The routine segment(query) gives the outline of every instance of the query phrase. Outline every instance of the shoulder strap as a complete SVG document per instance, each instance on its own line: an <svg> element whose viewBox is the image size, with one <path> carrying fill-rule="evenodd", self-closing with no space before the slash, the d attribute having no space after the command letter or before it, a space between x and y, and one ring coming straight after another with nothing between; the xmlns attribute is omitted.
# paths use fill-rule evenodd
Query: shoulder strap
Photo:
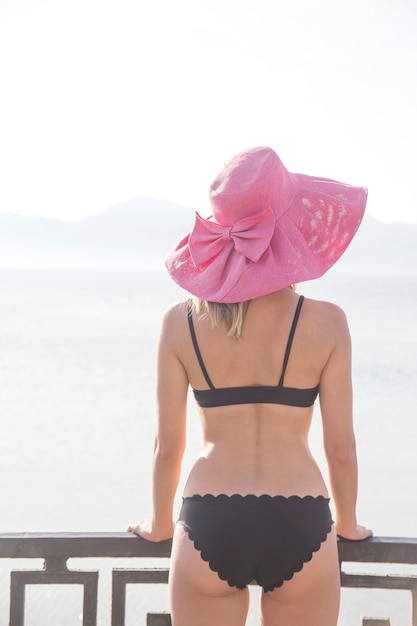
<svg viewBox="0 0 417 626"><path fill-rule="evenodd" d="M194 327L192 316L192 307L189 301L187 309L187 315L190 332L193 344L199 364L205 379L210 389L215 389L215 388L209 376L203 361L201 353L198 345Z"/></svg>
<svg viewBox="0 0 417 626"><path fill-rule="evenodd" d="M299 298L293 320L285 352L283 364L282 373L278 385L279 387L283 386L284 377L286 370L288 362L293 340L301 309L304 300L304 296L302 294Z"/></svg>

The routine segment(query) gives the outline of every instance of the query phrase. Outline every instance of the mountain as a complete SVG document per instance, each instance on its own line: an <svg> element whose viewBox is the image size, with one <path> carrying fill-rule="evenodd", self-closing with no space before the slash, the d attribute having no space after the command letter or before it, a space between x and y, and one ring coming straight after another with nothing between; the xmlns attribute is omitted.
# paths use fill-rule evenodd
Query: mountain
<svg viewBox="0 0 417 626"><path fill-rule="evenodd" d="M346 273L389 274L396 274L413 275L417 274L417 224L408 224L399 222L387 223L382 222L370 215L365 215L361 226L347 250L335 266L334 271Z"/></svg>
<svg viewBox="0 0 417 626"><path fill-rule="evenodd" d="M112 206L96 215L74 222L57 219L25 216L0 212L0 267L75 269L136 269L146 267L163 267L163 258L192 227L194 222L194 211L166 200L150 198L141 198ZM332 271L347 273L392 273L415 274L417 270L417 224L383 223L367 215L351 245Z"/></svg>
<svg viewBox="0 0 417 626"><path fill-rule="evenodd" d="M156 264L161 266L164 257L192 227L194 220L194 214L192 210L164 200L143 198L111 206L99 214L74 222L49 218L24 216L7 213L0 213L0 267L91 269L133 269Z"/></svg>

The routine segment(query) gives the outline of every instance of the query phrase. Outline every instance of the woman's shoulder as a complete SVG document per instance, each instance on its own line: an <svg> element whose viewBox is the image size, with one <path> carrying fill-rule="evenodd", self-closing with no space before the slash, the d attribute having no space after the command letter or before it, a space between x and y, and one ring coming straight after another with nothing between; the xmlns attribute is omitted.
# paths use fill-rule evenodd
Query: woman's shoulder
<svg viewBox="0 0 417 626"><path fill-rule="evenodd" d="M341 306L333 302L322 300L318 300L306 297L304 300L303 307L306 313L314 324L329 329L327 330L333 329L336 331L347 327L347 318L345 313Z"/></svg>
<svg viewBox="0 0 417 626"><path fill-rule="evenodd" d="M190 299L185 299L183 300L174 302L167 307L163 313L163 317L168 319L180 317L182 318L186 317L189 305Z"/></svg>
<svg viewBox="0 0 417 626"><path fill-rule="evenodd" d="M172 304L164 311L160 328L159 341L160 348L171 349L176 352L184 342L188 331L187 314L187 301L183 301Z"/></svg>
<svg viewBox="0 0 417 626"><path fill-rule="evenodd" d="M303 307L308 309L313 313L324 315L337 319L346 317L345 313L341 306L333 302L325 300L320 300L307 297L304 297Z"/></svg>
<svg viewBox="0 0 417 626"><path fill-rule="evenodd" d="M165 310L162 317L162 329L168 329L176 327L182 327L187 325L187 312L189 304L189 300L182 300L174 303L168 306Z"/></svg>

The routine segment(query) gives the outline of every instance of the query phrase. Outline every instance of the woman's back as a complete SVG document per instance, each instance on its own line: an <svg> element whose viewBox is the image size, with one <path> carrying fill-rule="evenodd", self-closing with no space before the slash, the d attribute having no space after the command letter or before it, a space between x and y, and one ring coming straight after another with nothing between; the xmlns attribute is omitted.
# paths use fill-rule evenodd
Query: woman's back
<svg viewBox="0 0 417 626"><path fill-rule="evenodd" d="M317 467L309 452L307 439L313 411L312 407L283 405L279 402L262 402L262 393L256 402L200 408L203 431L203 444L200 455L189 477L185 494L204 493L238 493L327 494L326 488ZM230 388L250 387L258 390L259 386L277 388L282 372L286 348L290 349L282 385L287 391L289 387L296 401L297 393L317 386L334 345L335 320L342 314L339 309L328 303L306 300L300 303L300 297L290 289L283 290L252 300L248 308L240 340L227 335L226 324L214 328L209 319L197 314L192 315L196 345L211 382L216 389L224 389L226 398ZM177 326L175 350L184 367L190 384L194 390L208 390L208 384L197 355L186 319L186 304L181 304L174 310L172 323ZM291 346L289 336L295 320L294 333ZM299 318L295 319L295 312L302 303Z"/></svg>

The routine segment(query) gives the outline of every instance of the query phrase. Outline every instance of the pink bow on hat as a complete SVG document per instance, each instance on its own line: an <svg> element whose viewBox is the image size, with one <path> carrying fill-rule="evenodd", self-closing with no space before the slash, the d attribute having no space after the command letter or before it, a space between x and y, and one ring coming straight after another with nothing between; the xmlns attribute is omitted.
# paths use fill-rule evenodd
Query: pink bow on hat
<svg viewBox="0 0 417 626"><path fill-rule="evenodd" d="M196 222L189 239L189 250L194 263L197 266L206 264L223 252L228 256L233 249L255 263L259 260L270 244L275 228L275 217L272 209L268 208L260 213L242 218L230 226L220 224L209 219L204 219L196 212Z"/></svg>

